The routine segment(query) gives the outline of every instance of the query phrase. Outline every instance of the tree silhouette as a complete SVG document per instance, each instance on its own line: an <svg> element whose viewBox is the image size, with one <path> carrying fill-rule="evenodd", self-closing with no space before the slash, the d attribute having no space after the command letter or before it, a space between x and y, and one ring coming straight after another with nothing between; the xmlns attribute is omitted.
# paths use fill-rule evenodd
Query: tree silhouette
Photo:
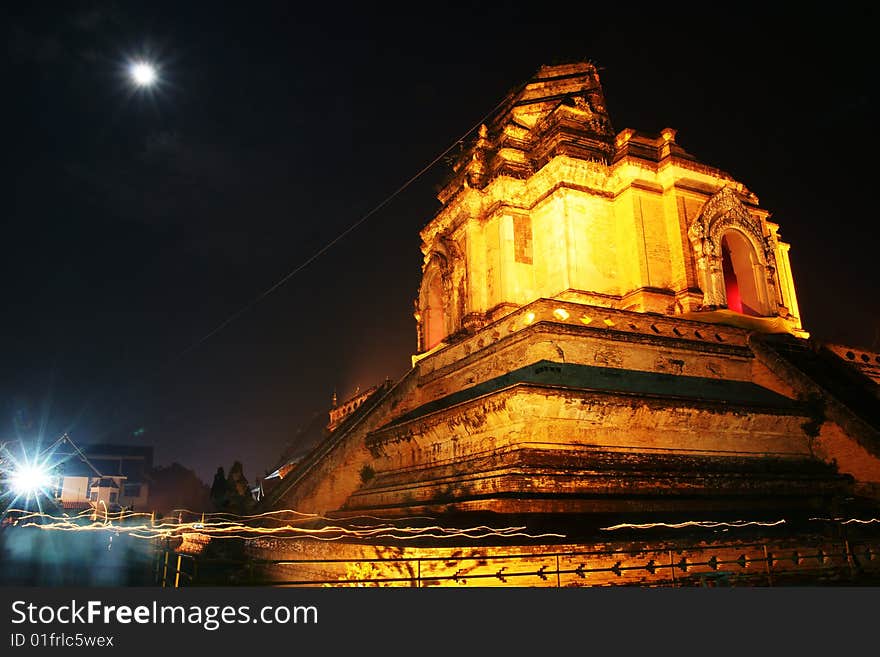
<svg viewBox="0 0 880 657"><path fill-rule="evenodd" d="M241 514L249 512L253 506L253 498L251 494L249 484L243 472L243 466L239 461L235 461L231 467L228 475L226 479L226 489L229 508L233 512Z"/></svg>
<svg viewBox="0 0 880 657"><path fill-rule="evenodd" d="M228 510L229 502L227 482L223 467L219 466L215 474L210 491L210 499L216 511L224 511Z"/></svg>
<svg viewBox="0 0 880 657"><path fill-rule="evenodd" d="M209 490L206 484L199 479L195 472L176 462L166 467L158 466L151 470L150 477L149 506L155 511L162 514L179 509L186 509L196 512L200 512L210 510L210 501Z"/></svg>

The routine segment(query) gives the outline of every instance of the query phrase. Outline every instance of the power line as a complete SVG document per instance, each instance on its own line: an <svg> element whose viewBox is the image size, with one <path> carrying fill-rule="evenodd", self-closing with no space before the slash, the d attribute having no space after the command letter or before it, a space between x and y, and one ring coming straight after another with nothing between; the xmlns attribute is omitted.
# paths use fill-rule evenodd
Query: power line
<svg viewBox="0 0 880 657"><path fill-rule="evenodd" d="M294 276L312 263L383 208L418 179L432 168L451 151L488 120L498 109L508 102L510 95L508 95L448 147L383 200L335 237L269 287L256 296L226 318L210 331L179 353L172 361L181 358L195 350L212 337L219 333L286 283Z"/></svg>
<svg viewBox="0 0 880 657"><path fill-rule="evenodd" d="M473 132L485 123L525 85L520 85L484 115L463 134L378 204L274 283L247 302L205 334L187 347L158 365L152 375L158 376L185 356L191 353L245 314L285 284L292 278L386 206L457 147Z"/></svg>

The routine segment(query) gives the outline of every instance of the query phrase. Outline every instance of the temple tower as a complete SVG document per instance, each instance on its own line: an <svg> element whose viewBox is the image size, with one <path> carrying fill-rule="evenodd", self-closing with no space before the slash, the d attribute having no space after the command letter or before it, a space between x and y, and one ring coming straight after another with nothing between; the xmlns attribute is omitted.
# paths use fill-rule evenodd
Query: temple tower
<svg viewBox="0 0 880 657"><path fill-rule="evenodd" d="M416 304L420 354L456 340L541 297L605 307L743 324L769 332L786 331L803 337L786 244L779 239L777 226L748 189L721 170L700 163L676 143L676 131L668 128L653 137L628 128L614 135L596 69L591 63L543 67L529 83L512 94L494 120L485 125L454 165L453 174L438 196L443 207L422 231L423 278Z"/></svg>
<svg viewBox="0 0 880 657"><path fill-rule="evenodd" d="M387 515L482 513L651 517L671 513L829 512L846 500L880 499L880 355L812 342L801 324L787 245L754 194L724 171L700 162L680 146L673 128L654 135L612 128L596 68L588 62L543 68L514 93L463 149L438 197L442 206L422 231L423 272L415 305L418 345L412 368L400 381L385 383L333 409L326 439L286 475L266 504L310 512Z"/></svg>

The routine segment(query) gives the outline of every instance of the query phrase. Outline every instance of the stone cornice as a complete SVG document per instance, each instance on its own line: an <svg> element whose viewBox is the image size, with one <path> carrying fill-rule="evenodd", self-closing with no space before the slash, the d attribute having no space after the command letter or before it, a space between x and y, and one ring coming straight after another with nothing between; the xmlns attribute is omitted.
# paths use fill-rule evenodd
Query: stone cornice
<svg viewBox="0 0 880 657"><path fill-rule="evenodd" d="M528 211L559 189L566 188L611 198L619 196L628 189L635 188L658 193L674 188L705 198L718 192L722 188L733 189L741 195L741 201L752 211L765 217L770 214L758 207L758 199L743 185L720 170L671 155L659 164L627 156L610 165L597 161L579 159L564 155L552 157L539 171L524 179L503 175L495 175L481 190L466 186L450 197L444 206L422 231L423 242L430 243L435 234L451 232L463 221L469 218L483 219L501 203ZM685 171L699 176L693 181L706 187L696 188L685 181L689 179L675 173ZM629 166L644 172L644 176L632 175Z"/></svg>
<svg viewBox="0 0 880 657"><path fill-rule="evenodd" d="M599 396L608 401L616 400L623 404L631 403L632 399L638 399L640 404L679 407L683 404L691 408L735 410L742 412L769 415L807 417L807 406L789 399L782 405L742 401L736 403L720 400L699 398L680 395L577 387L529 381L518 381L503 387L461 401L443 405L443 398L434 402L438 408L419 414L419 408L413 409L413 417L394 421L369 433L366 437L367 447L374 448L386 442L409 439L423 426L451 413L462 413L479 408L490 401L501 402L522 393L555 394L568 394L574 397L586 395Z"/></svg>
<svg viewBox="0 0 880 657"><path fill-rule="evenodd" d="M444 348L419 361L418 365L421 379L427 381L486 357L486 350L502 343L510 345L519 340L533 340L535 332L548 331L563 334L598 337L619 342L646 343L665 347L751 358L752 354L747 345L748 330L665 315L658 315L614 309L555 299L539 299L487 325L465 339Z"/></svg>
<svg viewBox="0 0 880 657"><path fill-rule="evenodd" d="M482 189L466 187L454 195L421 232L423 242L429 245L436 235L453 231L463 221L470 218L483 219L500 203L525 210L533 208L542 200L560 188L576 189L587 193L611 197L610 188L617 184L615 177L603 163L557 155L538 171L527 179L520 179L507 176L496 176Z"/></svg>

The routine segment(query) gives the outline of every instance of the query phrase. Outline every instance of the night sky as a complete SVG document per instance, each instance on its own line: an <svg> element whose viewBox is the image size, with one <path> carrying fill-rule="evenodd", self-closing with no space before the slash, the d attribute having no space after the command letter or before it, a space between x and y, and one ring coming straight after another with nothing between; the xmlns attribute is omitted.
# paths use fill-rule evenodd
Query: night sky
<svg viewBox="0 0 880 657"><path fill-rule="evenodd" d="M678 128L678 143L703 161L729 172L755 192L788 242L804 325L817 338L880 349L874 159L877 150L874 10L846 8L840 2L776 17L735 3L728 13L684 12L600 9L589 3L413 3L401 5L322 3L306 8L288 2L62 3L21 3L20 12L1 21L6 52L3 146L8 172L3 216L3 298L0 376L0 438L69 435L76 441L154 445L157 464L179 461L209 483L216 467L240 459L250 480L275 464L284 446L315 413L326 411L335 388L341 398L408 369L416 344L413 304L420 277L419 231L439 207L434 193L446 170L437 165L339 243L209 339L203 338L369 211L467 131L507 93L546 64L589 58L599 65L614 130ZM143 56L159 63L161 82L154 92L135 91L126 76L127 61Z"/></svg>

